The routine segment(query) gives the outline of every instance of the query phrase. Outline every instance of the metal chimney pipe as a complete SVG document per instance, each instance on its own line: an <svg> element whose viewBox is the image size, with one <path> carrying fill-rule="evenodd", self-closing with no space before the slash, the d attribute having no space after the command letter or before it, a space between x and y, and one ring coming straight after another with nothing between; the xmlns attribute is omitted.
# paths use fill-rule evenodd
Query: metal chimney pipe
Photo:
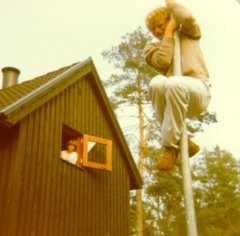
<svg viewBox="0 0 240 236"><path fill-rule="evenodd" d="M17 84L18 83L18 79L20 72L21 71L16 68L12 67L5 67L2 69L3 75L2 89L3 88L7 88Z"/></svg>

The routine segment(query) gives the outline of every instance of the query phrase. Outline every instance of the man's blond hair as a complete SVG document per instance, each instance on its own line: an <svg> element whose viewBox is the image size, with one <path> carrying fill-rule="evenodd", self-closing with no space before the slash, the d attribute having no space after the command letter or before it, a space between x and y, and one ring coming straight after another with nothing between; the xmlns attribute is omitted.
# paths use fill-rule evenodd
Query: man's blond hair
<svg viewBox="0 0 240 236"><path fill-rule="evenodd" d="M152 32L159 22L164 20L167 19L167 20L170 19L170 13L167 7L159 7L149 12L149 13L146 17L146 25L148 29Z"/></svg>

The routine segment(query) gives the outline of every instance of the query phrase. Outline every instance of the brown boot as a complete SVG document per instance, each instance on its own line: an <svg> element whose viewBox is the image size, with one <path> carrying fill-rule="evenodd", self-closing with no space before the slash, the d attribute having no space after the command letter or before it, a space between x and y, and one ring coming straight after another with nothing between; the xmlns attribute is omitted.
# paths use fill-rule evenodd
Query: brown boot
<svg viewBox="0 0 240 236"><path fill-rule="evenodd" d="M189 157L191 157L195 155L196 153L200 151L200 147L189 138L188 139L188 145Z"/></svg>
<svg viewBox="0 0 240 236"><path fill-rule="evenodd" d="M160 170L167 171L171 170L174 166L177 158L178 156L178 150L172 147L164 147L165 149L163 153L161 155L157 163L157 168Z"/></svg>

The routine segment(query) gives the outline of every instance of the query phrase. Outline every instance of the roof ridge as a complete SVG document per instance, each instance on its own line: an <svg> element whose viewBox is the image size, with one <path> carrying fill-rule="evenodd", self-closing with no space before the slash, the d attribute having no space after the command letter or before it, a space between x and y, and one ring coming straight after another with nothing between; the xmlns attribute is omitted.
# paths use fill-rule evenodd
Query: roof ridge
<svg viewBox="0 0 240 236"><path fill-rule="evenodd" d="M68 66L62 67L56 70L52 71L40 76L34 78L30 80L24 81L21 83L12 86L7 88L0 89L0 109L2 109L7 106L13 103L32 92L46 83L52 80L59 75L63 73L72 67L79 63L78 61L78 63L74 63Z"/></svg>
<svg viewBox="0 0 240 236"><path fill-rule="evenodd" d="M28 80L25 80L20 83L14 85L10 87L5 88L1 88L0 91L1 92L3 90L11 88L18 87L19 85L23 85L35 80L41 79L42 77L46 77L50 75L59 71L65 70L79 63L80 62L75 62L77 63L74 63L70 65L62 67L61 67L58 69L51 71L39 76L33 78Z"/></svg>

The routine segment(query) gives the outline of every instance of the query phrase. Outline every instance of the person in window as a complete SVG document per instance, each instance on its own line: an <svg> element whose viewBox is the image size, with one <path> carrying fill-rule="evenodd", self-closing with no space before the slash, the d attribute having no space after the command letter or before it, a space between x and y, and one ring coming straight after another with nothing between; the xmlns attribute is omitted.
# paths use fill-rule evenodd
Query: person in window
<svg viewBox="0 0 240 236"><path fill-rule="evenodd" d="M192 117L198 115L207 109L211 96L210 89L209 76L207 68L199 43L201 36L200 28L196 20L190 12L182 5L172 0L166 0L166 7L159 7L148 14L146 18L146 25L150 32L156 37L157 41L146 45L144 52L144 57L147 63L160 73L152 79L149 84L149 96L157 115L159 121L161 125L162 139L162 144L164 150L157 163L158 170L172 170L178 156L181 130L187 116ZM174 39L174 32L179 31L182 76L173 76ZM191 157L199 151L200 147L190 139L188 140L189 156Z"/></svg>
<svg viewBox="0 0 240 236"><path fill-rule="evenodd" d="M61 151L61 157L62 159L75 165L77 164L78 158L78 153L76 152L77 146L77 144L75 140L69 140L67 143L67 150L65 150Z"/></svg>

